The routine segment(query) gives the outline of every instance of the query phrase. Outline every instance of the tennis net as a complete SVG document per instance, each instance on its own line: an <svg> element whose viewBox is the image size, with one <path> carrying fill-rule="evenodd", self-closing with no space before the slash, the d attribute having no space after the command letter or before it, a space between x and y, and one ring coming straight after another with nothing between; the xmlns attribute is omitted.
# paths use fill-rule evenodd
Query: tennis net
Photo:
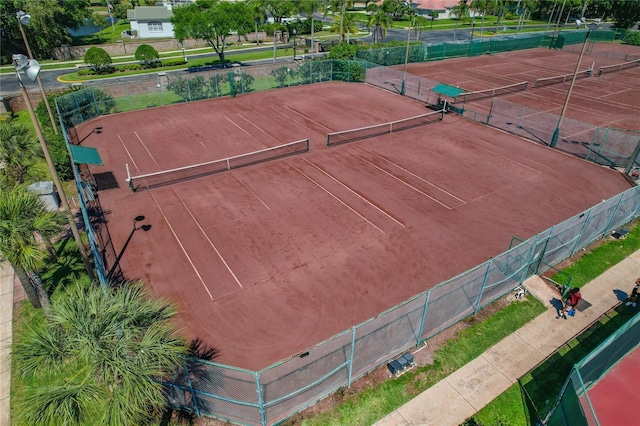
<svg viewBox="0 0 640 426"><path fill-rule="evenodd" d="M511 85L503 86L497 88L489 89L478 91L467 92L457 95L454 101L455 104L460 100L463 102L490 97L513 93L526 90L528 86L528 81L525 81L517 83Z"/></svg>
<svg viewBox="0 0 640 426"><path fill-rule="evenodd" d="M309 139L301 140L240 155L212 161L178 168L135 176L130 175L128 163L126 166L127 170L127 181L130 188L133 192L141 190L145 190L199 178L224 171L230 170L275 159L291 156L309 151Z"/></svg>
<svg viewBox="0 0 640 426"><path fill-rule="evenodd" d="M640 58L635 60L621 63L608 66L603 66L599 67L597 76L600 76L605 73L614 72L633 67L640 65Z"/></svg>
<svg viewBox="0 0 640 426"><path fill-rule="evenodd" d="M380 124L364 127L329 133L327 136L327 146L332 146L354 141L370 138L386 134L400 131L422 126L443 120L445 109L408 118Z"/></svg>
<svg viewBox="0 0 640 426"><path fill-rule="evenodd" d="M571 74L566 74L555 76L537 79L534 84L534 88L556 84L565 82L571 80L573 77L573 73L569 73ZM592 69L588 69L583 71L580 71L576 74L576 78L580 78L589 77L592 75Z"/></svg>

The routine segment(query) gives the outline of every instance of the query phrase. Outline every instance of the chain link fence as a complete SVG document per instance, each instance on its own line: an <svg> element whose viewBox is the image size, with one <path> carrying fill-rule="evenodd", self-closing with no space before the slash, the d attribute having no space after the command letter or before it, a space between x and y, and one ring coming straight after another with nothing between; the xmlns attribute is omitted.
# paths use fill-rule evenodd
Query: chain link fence
<svg viewBox="0 0 640 426"><path fill-rule="evenodd" d="M484 263L324 341L260 371L252 371L195 358L185 358L184 370L163 379L171 407L242 424L272 424L282 421L368 373L409 348L418 346L429 338L508 293L532 274L541 273L584 247L637 217L640 210L640 189L634 187L526 240ZM400 88L405 94L430 104L438 103L439 97L432 90L437 82L413 76L402 75L401 71L385 69L364 61L313 61L295 66L294 70L278 64L259 68L211 71L192 77L172 77L160 75L146 83L105 85L98 89L88 88L57 98L56 103L68 145L75 125L99 115L139 108L223 96L233 96L262 88L266 89L331 80L365 81L397 89L396 82L406 82ZM101 284L107 285L107 263L100 252L104 249L92 229L88 228L87 233ZM90 223L86 191L87 177L73 166L85 223Z"/></svg>

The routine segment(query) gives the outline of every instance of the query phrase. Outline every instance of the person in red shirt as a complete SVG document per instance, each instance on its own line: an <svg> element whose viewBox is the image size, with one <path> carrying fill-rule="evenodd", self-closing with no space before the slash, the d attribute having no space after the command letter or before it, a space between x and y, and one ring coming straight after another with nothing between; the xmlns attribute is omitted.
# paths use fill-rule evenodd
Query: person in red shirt
<svg viewBox="0 0 640 426"><path fill-rule="evenodd" d="M571 308L575 309L575 307L582 298L578 287L575 287L567 293L566 298L565 304L559 315L566 319L566 314Z"/></svg>

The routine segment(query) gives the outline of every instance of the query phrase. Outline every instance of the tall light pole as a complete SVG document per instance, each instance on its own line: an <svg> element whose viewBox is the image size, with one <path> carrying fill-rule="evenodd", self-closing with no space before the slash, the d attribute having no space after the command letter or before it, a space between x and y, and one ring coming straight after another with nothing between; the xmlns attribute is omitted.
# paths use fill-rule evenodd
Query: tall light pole
<svg viewBox="0 0 640 426"><path fill-rule="evenodd" d="M55 186L60 198L63 209L67 217L75 241L84 263L87 273L92 281L96 278L92 265L80 236L78 228L67 201L61 184L53 163L39 124L27 92L20 75L20 71L24 71L27 76L33 81L35 81L41 68L36 60L27 58L24 54L14 54L12 58L15 66L15 72L19 82L21 92L34 127Z"/></svg>
<svg viewBox="0 0 640 426"><path fill-rule="evenodd" d="M292 32L293 34L293 59L295 62L296 58L296 36L297 32L296 28L293 28Z"/></svg>
<svg viewBox="0 0 640 426"><path fill-rule="evenodd" d="M413 16L411 16L410 19L408 28L407 33L407 37L405 53L405 57L403 73L401 84L401 87L400 94L403 95L405 94L405 83L409 52L410 38L412 23Z"/></svg>
<svg viewBox="0 0 640 426"><path fill-rule="evenodd" d="M30 59L34 59L28 42L24 31L23 26L29 25L31 18L32 17L21 10L16 12L16 16L19 22L19 27L29 58ZM58 130L55 121L51 108L49 104L45 90L41 80L38 73L37 79L48 114L54 131L57 136Z"/></svg>
<svg viewBox="0 0 640 426"><path fill-rule="evenodd" d="M587 26L588 31L585 38L573 75L559 119L555 130L554 131L549 147L556 148L559 137L561 127L570 99L574 84L576 80L579 69L584 53L586 49L588 39L591 31L595 30L599 27L597 23L589 23Z"/></svg>

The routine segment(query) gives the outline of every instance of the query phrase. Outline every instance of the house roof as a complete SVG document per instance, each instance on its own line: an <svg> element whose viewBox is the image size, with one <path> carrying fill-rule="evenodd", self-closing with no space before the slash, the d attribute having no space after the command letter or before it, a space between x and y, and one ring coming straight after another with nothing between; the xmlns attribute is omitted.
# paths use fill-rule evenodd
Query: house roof
<svg viewBox="0 0 640 426"><path fill-rule="evenodd" d="M127 17L129 20L146 21L168 21L173 15L172 11L163 6L139 6L130 11L130 8L127 12Z"/></svg>

